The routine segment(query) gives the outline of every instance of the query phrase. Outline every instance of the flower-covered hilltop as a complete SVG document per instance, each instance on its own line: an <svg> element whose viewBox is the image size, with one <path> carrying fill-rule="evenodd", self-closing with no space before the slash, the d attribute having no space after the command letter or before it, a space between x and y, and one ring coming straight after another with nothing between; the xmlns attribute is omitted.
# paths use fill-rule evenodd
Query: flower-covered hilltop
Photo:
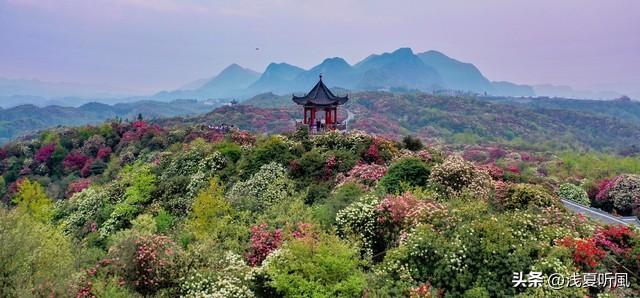
<svg viewBox="0 0 640 298"><path fill-rule="evenodd" d="M566 210L562 201L596 207L618 215L637 216L640 211L639 159L594 153L530 152L514 146L425 146L418 138L406 137L399 141L356 131L344 133L332 132L310 136L304 129L280 135L254 135L246 131L202 126L164 126L138 121L46 131L32 138L0 147L0 196L4 205L0 210L0 292L9 297L49 296L102 297L621 297L640 296L640 236L637 229L620 225L607 226ZM553 276L580 277L617 274L629 282L608 287L567 285L556 290L548 282L535 283L534 277L547 282ZM530 278L523 287L519 278Z"/></svg>

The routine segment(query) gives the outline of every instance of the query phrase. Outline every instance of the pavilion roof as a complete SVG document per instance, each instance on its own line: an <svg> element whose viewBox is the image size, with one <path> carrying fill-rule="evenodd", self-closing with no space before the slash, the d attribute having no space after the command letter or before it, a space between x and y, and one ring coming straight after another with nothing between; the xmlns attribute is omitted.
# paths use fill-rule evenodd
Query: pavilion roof
<svg viewBox="0 0 640 298"><path fill-rule="evenodd" d="M322 79L322 75L320 75L320 78L317 84L304 96L300 97L293 95L292 100L299 105L314 105L319 106L342 105L348 101L348 96L343 97L337 96L331 92L329 88L323 83Z"/></svg>

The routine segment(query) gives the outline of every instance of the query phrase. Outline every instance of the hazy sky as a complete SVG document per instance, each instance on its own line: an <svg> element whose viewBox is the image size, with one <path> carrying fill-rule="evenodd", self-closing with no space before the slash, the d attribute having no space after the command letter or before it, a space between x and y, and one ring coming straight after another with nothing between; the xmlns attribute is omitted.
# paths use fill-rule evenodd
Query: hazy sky
<svg viewBox="0 0 640 298"><path fill-rule="evenodd" d="M327 57L340 56L352 64L372 53L391 51L400 47L411 47L417 52L435 49L460 60L474 63L490 79L532 84L543 83L566 84L577 88L608 89L640 95L640 1L542 0L521 1L503 0L436 1L316 0L237 0L223 1L179 0L0 0L0 76L14 78L38 78L43 80L106 84L147 92L174 88L197 78L211 77L233 61L261 72L271 62L286 62L306 68L312 67Z"/></svg>

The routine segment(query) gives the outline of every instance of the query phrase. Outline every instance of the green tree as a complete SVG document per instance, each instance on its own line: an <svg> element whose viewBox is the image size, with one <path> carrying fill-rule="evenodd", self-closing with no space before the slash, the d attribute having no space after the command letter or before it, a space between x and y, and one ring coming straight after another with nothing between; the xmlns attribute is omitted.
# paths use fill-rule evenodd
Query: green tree
<svg viewBox="0 0 640 298"><path fill-rule="evenodd" d="M43 297L48 296L63 297L70 285L70 279L73 275L74 258L72 252L72 247L68 239L61 234L59 230L39 221L15 211L9 212L0 207L0 260L0 292L2 297Z"/></svg>
<svg viewBox="0 0 640 298"><path fill-rule="evenodd" d="M360 297L366 285L366 276L360 267L361 263L357 250L332 235L319 235L319 237L310 237L291 241L284 247L280 253L267 259L266 272L270 279L269 285L285 297Z"/></svg>
<svg viewBox="0 0 640 298"><path fill-rule="evenodd" d="M53 213L53 205L51 200L47 196L43 188L39 183L30 181L29 179L25 179L18 185L18 192L12 201L17 205L18 212L32 216L35 219L42 222L47 222L50 220Z"/></svg>
<svg viewBox="0 0 640 298"><path fill-rule="evenodd" d="M221 221L229 220L232 209L230 205L223 197L223 186L217 177L210 180L209 185L206 189L199 193L194 202L192 208L190 223L194 232L199 236L203 236L212 230L218 228L220 225Z"/></svg>
<svg viewBox="0 0 640 298"><path fill-rule="evenodd" d="M404 185L411 186L425 186L427 185L431 169L428 165L418 158L407 158L401 160L390 167L385 176L381 179L380 183L386 192L391 193L405 192Z"/></svg>

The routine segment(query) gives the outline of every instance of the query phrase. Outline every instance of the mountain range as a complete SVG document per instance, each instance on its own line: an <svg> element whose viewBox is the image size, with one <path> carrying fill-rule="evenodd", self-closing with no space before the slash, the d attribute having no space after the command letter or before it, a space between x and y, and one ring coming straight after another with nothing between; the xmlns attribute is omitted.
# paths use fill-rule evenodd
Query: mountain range
<svg viewBox="0 0 640 298"><path fill-rule="evenodd" d="M78 85L67 83L51 83L34 80L13 80L0 78L0 106L6 108L21 104L76 106L89 102L99 102L113 104L120 102L132 102L141 100L172 101L178 99L195 99L199 100L216 99L236 99L243 100L259 94L271 92L280 95L307 92L315 83L321 73L326 85L344 92L373 91L379 90L394 91L421 91L452 94L469 93L493 96L507 96L528 97L539 96L590 99L613 99L622 95L614 92L599 92L579 91L567 86L543 85L526 85L503 81L491 81L473 64L456 60L440 52L433 50L415 54L411 48L401 48L392 52L370 55L361 61L352 65L340 57L328 58L308 70L286 63L270 63L262 73L246 68L234 63L227 67L216 76L190 82L175 90L163 91L147 96L133 95L121 95L126 91L107 92L104 86Z"/></svg>
<svg viewBox="0 0 640 298"><path fill-rule="evenodd" d="M400 48L390 53L374 54L353 65L339 57L327 58L319 64L307 70L287 63L270 63L262 74L233 63L218 75L208 80L201 80L185 85L188 87L172 91L164 91L154 95L156 99L194 98L203 99L215 97L230 98L235 97L243 99L267 92L278 94L284 94L307 91L318 79L319 74L323 74L325 82L329 87L355 91L381 90L402 91L430 91L447 90L505 96L536 96L532 86L520 85L507 82L493 82L486 78L476 66L453 59L438 51L429 51L416 54L409 48Z"/></svg>

